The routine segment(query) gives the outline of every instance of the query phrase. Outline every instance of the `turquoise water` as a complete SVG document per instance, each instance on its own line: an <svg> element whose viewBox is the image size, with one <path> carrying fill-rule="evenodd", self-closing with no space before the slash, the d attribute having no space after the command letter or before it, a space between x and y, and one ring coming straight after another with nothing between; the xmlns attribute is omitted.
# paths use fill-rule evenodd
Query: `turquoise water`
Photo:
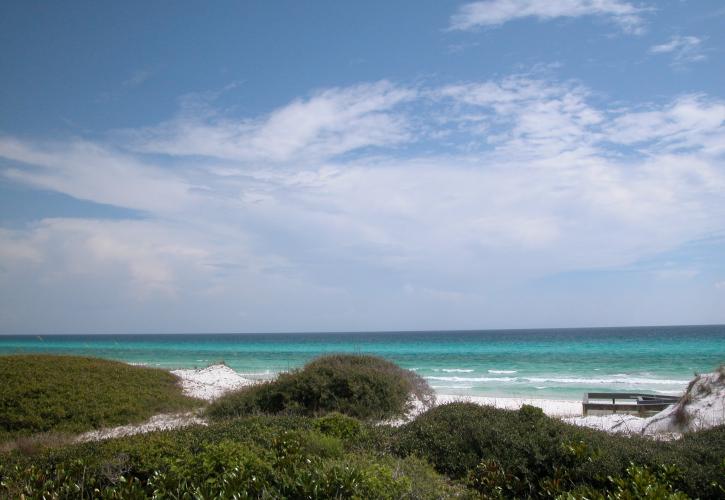
<svg viewBox="0 0 725 500"><path fill-rule="evenodd" d="M188 335L0 336L0 354L25 353L53 353L86 355L167 368L203 367L223 360L229 366L250 378L269 379L279 372L299 367L318 354L337 352L369 353L382 356L419 373L441 394L451 394L578 399L587 391L643 391L666 394L676 394L682 391L694 373L710 371L725 361L725 326L695 326L691 327L657 327L535 330L355 333L254 334L222 335L218 334Z"/></svg>

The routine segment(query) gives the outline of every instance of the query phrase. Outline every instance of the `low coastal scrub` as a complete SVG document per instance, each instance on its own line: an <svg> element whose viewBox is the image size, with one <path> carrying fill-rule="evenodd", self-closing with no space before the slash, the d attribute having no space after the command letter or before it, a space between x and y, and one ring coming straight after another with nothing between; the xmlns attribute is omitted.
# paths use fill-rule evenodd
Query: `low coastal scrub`
<svg viewBox="0 0 725 500"><path fill-rule="evenodd" d="M402 458L379 452L376 447L360 448L361 443L385 439L375 429L341 414L317 419L306 417L250 417L201 427L137 436L46 451L30 459L15 453L0 464L0 497L13 498L191 498L357 498L383 499L414 498L459 498L468 494L464 486L454 484L424 461L414 457Z"/></svg>
<svg viewBox="0 0 725 500"><path fill-rule="evenodd" d="M391 447L398 456L418 456L427 460L441 473L464 482L474 489L488 496L514 498L537 497L555 497L569 491L579 491L573 498L598 498L589 494L594 491L627 491L624 485L633 480L647 483L655 490L663 488L701 498L719 498L725 491L725 427L694 433L674 442L659 442L643 438L608 435L602 432L570 425L544 415L540 409L527 406L518 411L510 411L468 403L453 403L432 409L397 431ZM636 494L630 498L643 498Z"/></svg>
<svg viewBox="0 0 725 500"><path fill-rule="evenodd" d="M381 419L403 415L409 408L412 396L430 407L435 395L423 378L384 359L366 355L330 355L320 357L305 365L302 369L282 374L274 381L248 387L224 396L210 406L206 415L216 419L258 414L297 415L315 416L330 412L337 412L362 419Z"/></svg>
<svg viewBox="0 0 725 500"><path fill-rule="evenodd" d="M30 355L0 356L0 442L13 438L37 433L58 432L74 433L101 427L118 425L142 421L158 413L183 410L199 405L198 401L185 397L177 383L177 378L165 370L134 366L114 361L70 356Z"/></svg>
<svg viewBox="0 0 725 500"><path fill-rule="evenodd" d="M644 438L610 435L600 431L570 425L544 415L540 409L528 406L516 411L456 402L431 409L399 428L381 424L374 419L403 413L412 395L422 400L432 395L419 378L381 359L364 356L325 356L274 382L232 394L212 405L208 413L216 417L207 425L101 441L41 448L28 453L20 448L0 453L0 498L317 498L426 499L455 498L668 499L725 498L725 426L686 434L678 441L662 442Z"/></svg>
<svg viewBox="0 0 725 500"><path fill-rule="evenodd" d="M45 450L31 457L17 452L0 456L0 498L300 498L623 498L683 499L688 498L722 498L725 493L725 427L694 433L672 443L616 436L571 426L545 416L530 407L519 411L499 410L461 403L436 407L401 429L377 425L333 413L320 417L261 416L224 420L206 427L201 426Z"/></svg>

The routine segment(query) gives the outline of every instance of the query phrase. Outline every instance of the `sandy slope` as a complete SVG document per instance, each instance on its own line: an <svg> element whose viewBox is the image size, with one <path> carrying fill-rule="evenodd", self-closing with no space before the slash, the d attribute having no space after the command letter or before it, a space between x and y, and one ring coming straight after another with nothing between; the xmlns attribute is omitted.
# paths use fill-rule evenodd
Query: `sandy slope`
<svg viewBox="0 0 725 500"><path fill-rule="evenodd" d="M187 413L165 414L155 415L142 424L121 426L112 428L107 428L88 432L81 435L76 438L77 442L95 441L132 435L150 432L160 430L166 430L180 428L192 425L207 425L207 423L194 412L185 412Z"/></svg>
<svg viewBox="0 0 725 500"><path fill-rule="evenodd" d="M247 379L239 375L232 369L224 365L213 365L206 368L200 369L191 369L175 370L170 372L180 378L183 391L188 396L211 401L219 397L226 392L256 383L253 380Z"/></svg>
<svg viewBox="0 0 725 500"><path fill-rule="evenodd" d="M698 376L692 381L680 402L667 408L654 416L647 418L640 418L629 415L616 415L577 417L565 419L569 423L586 426L609 432L616 433L663 437L677 437L685 433L709 428L725 424L725 373L722 369L715 372Z"/></svg>

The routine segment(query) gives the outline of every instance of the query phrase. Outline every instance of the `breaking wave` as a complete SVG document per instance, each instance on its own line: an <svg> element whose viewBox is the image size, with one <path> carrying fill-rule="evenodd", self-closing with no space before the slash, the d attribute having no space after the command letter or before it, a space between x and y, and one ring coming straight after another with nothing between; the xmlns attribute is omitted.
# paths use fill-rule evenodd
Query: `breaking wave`
<svg viewBox="0 0 725 500"><path fill-rule="evenodd" d="M436 372L457 373L470 373L476 371L473 369L467 369L451 368L453 369L441 368L443 369L434 368L433 371Z"/></svg>
<svg viewBox="0 0 725 500"><path fill-rule="evenodd" d="M460 377L454 376L446 377L430 376L425 379L432 380L444 381L453 382L490 382L494 381L503 382L512 382L517 380L516 378L504 377Z"/></svg>
<svg viewBox="0 0 725 500"><path fill-rule="evenodd" d="M592 385L686 385L690 380L678 379L663 379L636 377L619 377L595 378L563 377L471 377L449 376L428 376L428 380L469 383L474 382L501 382L505 383L512 382L540 384L565 384Z"/></svg>

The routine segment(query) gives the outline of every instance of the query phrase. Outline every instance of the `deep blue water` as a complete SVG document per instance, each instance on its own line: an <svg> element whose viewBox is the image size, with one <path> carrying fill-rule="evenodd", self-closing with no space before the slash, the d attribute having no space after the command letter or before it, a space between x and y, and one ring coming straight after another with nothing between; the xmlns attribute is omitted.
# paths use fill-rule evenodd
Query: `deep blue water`
<svg viewBox="0 0 725 500"><path fill-rule="evenodd" d="M725 362L725 326L708 326L478 331L458 331L354 333L140 335L92 335L0 336L0 354L23 353L51 353L87 355L168 368L202 367L220 361L251 378L269 378L278 372L298 367L319 354L335 352L371 353L382 356L419 373L441 394L453 394L580 399L583 392L611 390L646 391L673 394L682 391L694 373L710 371Z"/></svg>

